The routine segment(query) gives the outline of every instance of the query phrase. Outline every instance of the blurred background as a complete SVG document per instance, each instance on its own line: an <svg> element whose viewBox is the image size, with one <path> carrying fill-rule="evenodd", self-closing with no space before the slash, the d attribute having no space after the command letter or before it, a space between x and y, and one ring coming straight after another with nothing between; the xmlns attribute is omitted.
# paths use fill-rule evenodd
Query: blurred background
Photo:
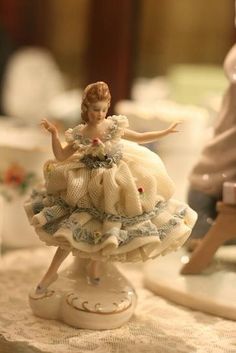
<svg viewBox="0 0 236 353"><path fill-rule="evenodd" d="M5 220L0 221L9 242L15 229L9 230L13 214L18 215L26 192L37 178L42 178L42 166L44 161L51 156L49 136L38 129L40 117L46 116L55 122L62 131L79 122L81 94L83 88L89 83L102 80L109 84L112 94L112 104L110 113L126 114L129 118L131 128L142 131L160 129L175 120L183 120L182 133L148 146L160 154L176 184L176 196L184 200L188 183L188 174L198 157L204 143L209 137L210 130L219 109L221 98L228 84L223 72L222 63L227 53L235 42L236 34L234 24L234 0L118 0L0 0L0 193L3 199ZM22 237L18 245L14 236L14 246L22 246ZM22 233L26 234L26 222L22 227ZM25 216L22 212L20 223Z"/></svg>
<svg viewBox="0 0 236 353"><path fill-rule="evenodd" d="M120 99L130 98L132 85L137 77L151 78L161 75L174 74L171 70L180 64L209 65L221 65L225 54L235 41L234 16L234 0L201 0L197 1L191 0L119 0L119 6L116 0L0 0L0 55L1 87L3 83L4 71L11 55L26 46L36 46L49 50L67 81L67 88L83 87L88 83L98 79L107 81L111 86L114 103Z"/></svg>

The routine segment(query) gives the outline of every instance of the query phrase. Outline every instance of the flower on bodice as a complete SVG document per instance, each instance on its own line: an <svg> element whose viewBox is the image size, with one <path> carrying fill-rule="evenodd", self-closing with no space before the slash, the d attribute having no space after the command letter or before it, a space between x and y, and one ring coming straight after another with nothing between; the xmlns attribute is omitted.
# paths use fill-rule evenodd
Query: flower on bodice
<svg viewBox="0 0 236 353"><path fill-rule="evenodd" d="M88 147L86 151L86 154L91 155L95 157L99 157L100 159L104 159L106 154L105 151L105 145L99 138L95 138L93 139L92 139L91 143Z"/></svg>
<svg viewBox="0 0 236 353"><path fill-rule="evenodd" d="M102 144L102 142L99 138L96 138L92 139L92 146L95 147L96 147Z"/></svg>

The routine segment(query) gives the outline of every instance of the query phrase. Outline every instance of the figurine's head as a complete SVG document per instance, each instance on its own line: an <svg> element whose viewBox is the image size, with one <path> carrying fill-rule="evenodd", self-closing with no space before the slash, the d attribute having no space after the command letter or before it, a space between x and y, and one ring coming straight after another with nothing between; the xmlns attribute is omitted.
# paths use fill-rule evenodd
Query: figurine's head
<svg viewBox="0 0 236 353"><path fill-rule="evenodd" d="M85 89L83 93L81 107L81 116L83 121L88 121L88 110L90 106L91 105L98 102L107 102L107 109L109 108L111 99L111 95L107 84L101 81L88 85Z"/></svg>

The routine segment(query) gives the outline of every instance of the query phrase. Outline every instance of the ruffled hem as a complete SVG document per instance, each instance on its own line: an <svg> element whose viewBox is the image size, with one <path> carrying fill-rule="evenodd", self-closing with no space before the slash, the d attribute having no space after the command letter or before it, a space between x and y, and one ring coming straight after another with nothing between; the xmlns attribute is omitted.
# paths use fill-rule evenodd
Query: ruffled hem
<svg viewBox="0 0 236 353"><path fill-rule="evenodd" d="M47 206L50 202L46 195L34 193L31 199L25 205L26 212L40 239L48 245L53 245L68 249L84 258L90 258L105 261L121 261L129 262L144 261L177 249L186 241L196 220L196 213L187 206L175 200L170 200L167 202L159 201L153 210L133 217L129 217L107 214L94 208L88 209L78 208L72 208L63 201L55 203L55 199L51 201L51 206Z"/></svg>

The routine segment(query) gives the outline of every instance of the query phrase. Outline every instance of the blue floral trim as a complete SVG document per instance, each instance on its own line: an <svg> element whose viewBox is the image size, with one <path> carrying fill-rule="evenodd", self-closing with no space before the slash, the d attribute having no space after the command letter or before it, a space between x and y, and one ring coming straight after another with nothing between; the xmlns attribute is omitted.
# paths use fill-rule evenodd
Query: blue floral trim
<svg viewBox="0 0 236 353"><path fill-rule="evenodd" d="M46 196L46 190L44 189L45 190L40 190L40 191L37 189L32 189L31 196L32 199L38 198L41 199Z"/></svg>
<svg viewBox="0 0 236 353"><path fill-rule="evenodd" d="M158 235L160 239L160 240L164 240L167 234L176 226L180 223L180 222L175 219L176 218L171 218L168 222L158 229ZM176 214L175 217L177 216Z"/></svg>
<svg viewBox="0 0 236 353"><path fill-rule="evenodd" d="M55 198L54 206L58 205L63 209L69 212L58 219L57 219L53 211L46 207L43 212L48 223L41 227L49 234L54 234L58 229L63 227L68 228L71 230L74 240L78 242L81 241L92 245L101 243L113 234L118 238L119 247L138 237L157 236L162 241L164 240L170 231L180 223L180 220L184 218L186 214L186 208L173 215L171 219L165 224L158 228L153 224L151 223L143 225L134 229L127 230L116 228L115 227L108 233L103 234L99 232L89 232L86 228L81 226L78 222L67 219L74 213L86 212L96 219L102 222L105 220L121 223L123 227L130 226L150 220L158 215L166 209L168 203L163 201L158 202L152 211L143 213L143 214L132 217L128 217L119 215L109 214L101 212L94 208L70 207L64 200L59 197ZM43 203L39 203L36 208L37 203L35 203L34 211L41 208Z"/></svg>
<svg viewBox="0 0 236 353"><path fill-rule="evenodd" d="M100 244L112 235L117 237L119 246L125 245L126 244L135 238L140 237L154 236L158 236L158 231L155 225L150 224L136 229L128 230L124 230L116 228L113 228L111 231L104 234L96 231L92 233L88 230L77 223L77 224L72 223L69 221L65 221L63 226L71 230L73 238L76 242L83 242L87 243L91 245Z"/></svg>
<svg viewBox="0 0 236 353"><path fill-rule="evenodd" d="M55 197L55 204L58 205L64 209L68 209L69 213L71 211L69 210L74 210L74 208L70 206L60 197Z"/></svg>
<svg viewBox="0 0 236 353"><path fill-rule="evenodd" d="M122 158L122 154L119 150L119 152L117 152L112 155L106 155L104 156L104 160L101 160L98 156L86 155L82 158L81 157L80 161L85 164L87 168L91 169L106 168L112 168L114 164L118 164L119 162Z"/></svg>
<svg viewBox="0 0 236 353"><path fill-rule="evenodd" d="M83 145L87 146L91 144L92 139L91 139L87 137L81 136L83 135L78 133L73 136L76 138L74 139L78 141Z"/></svg>
<svg viewBox="0 0 236 353"><path fill-rule="evenodd" d="M61 220L57 221L59 222L48 223L42 226L42 229L47 233L51 235L53 235L60 227L61 229Z"/></svg>
<svg viewBox="0 0 236 353"><path fill-rule="evenodd" d="M133 225L151 219L155 217L159 214L167 207L167 202L163 202L159 201L151 212L144 212L143 214L132 217L130 217L118 215L109 214L104 212L101 212L94 208L76 208L74 212L79 212L79 213L83 212L87 212L88 213L98 220L102 222L106 220L108 221L121 223L125 226Z"/></svg>
<svg viewBox="0 0 236 353"><path fill-rule="evenodd" d="M43 213L48 223L54 221L55 219L55 213L51 210L49 208L45 208L47 209L44 209Z"/></svg>
<svg viewBox="0 0 236 353"><path fill-rule="evenodd" d="M74 226L72 224L68 223L67 227L71 229L73 238L76 242L85 242L91 245L100 244L112 235L114 235L117 237L119 246L123 246L131 241L136 238L153 236L157 236L162 242L168 235L176 226L180 224L180 220L175 219L178 218L183 218L179 214L175 214L173 218L172 218L165 224L158 229L154 224L150 224L134 229L128 230L124 230L114 229L107 233L103 234L96 232L92 233L78 224Z"/></svg>
<svg viewBox="0 0 236 353"><path fill-rule="evenodd" d="M105 220L113 222L118 222L125 226L132 225L151 219L155 217L163 211L167 206L167 202L159 201L155 206L153 210L149 212L145 212L140 215L139 215L132 217L110 214L103 212L100 211L95 208L83 208L79 207L74 210L74 212L86 212L88 213L98 220L102 222Z"/></svg>
<svg viewBox="0 0 236 353"><path fill-rule="evenodd" d="M89 214L96 219L102 222L106 220L108 221L120 223L125 226L132 225L151 219L155 217L165 210L167 206L167 202L163 201L158 201L153 210L149 212L144 212L140 215L135 216L131 217L111 214L100 211L95 208L72 207L67 204L61 197L54 197L53 206L58 205L62 208L68 210L67 217L74 213L81 213L85 212ZM50 208L46 208L42 212L44 213L46 218L49 222L53 221L53 212L50 211ZM32 206L34 214L36 214L42 210L41 206L43 201L36 203L39 205L35 208L34 205L38 200L34 202L33 201ZM34 193L34 197L38 197L38 193Z"/></svg>
<svg viewBox="0 0 236 353"><path fill-rule="evenodd" d="M118 130L118 121L116 116L110 116L112 117L108 117L112 122L112 123L109 129L108 130L106 137L106 141L109 140L113 139L115 136Z"/></svg>
<svg viewBox="0 0 236 353"><path fill-rule="evenodd" d="M116 137L116 135L119 130L120 126L119 127L120 122L123 122L125 118L127 122L128 121L126 117L124 116L118 116L114 115L112 116L108 116L107 119L108 119L112 122L111 126L109 126L105 135L103 139L101 140L104 142L111 140ZM92 139L88 137L84 137L82 133L81 134L81 129L84 125L85 124L80 124L73 129L72 128L70 133L72 140L76 141L85 146L89 146L91 144L92 140ZM128 122L127 125L128 127Z"/></svg>
<svg viewBox="0 0 236 353"><path fill-rule="evenodd" d="M32 203L32 210L34 214L36 214L42 211L45 206L44 205L42 201L34 201L36 202Z"/></svg>

